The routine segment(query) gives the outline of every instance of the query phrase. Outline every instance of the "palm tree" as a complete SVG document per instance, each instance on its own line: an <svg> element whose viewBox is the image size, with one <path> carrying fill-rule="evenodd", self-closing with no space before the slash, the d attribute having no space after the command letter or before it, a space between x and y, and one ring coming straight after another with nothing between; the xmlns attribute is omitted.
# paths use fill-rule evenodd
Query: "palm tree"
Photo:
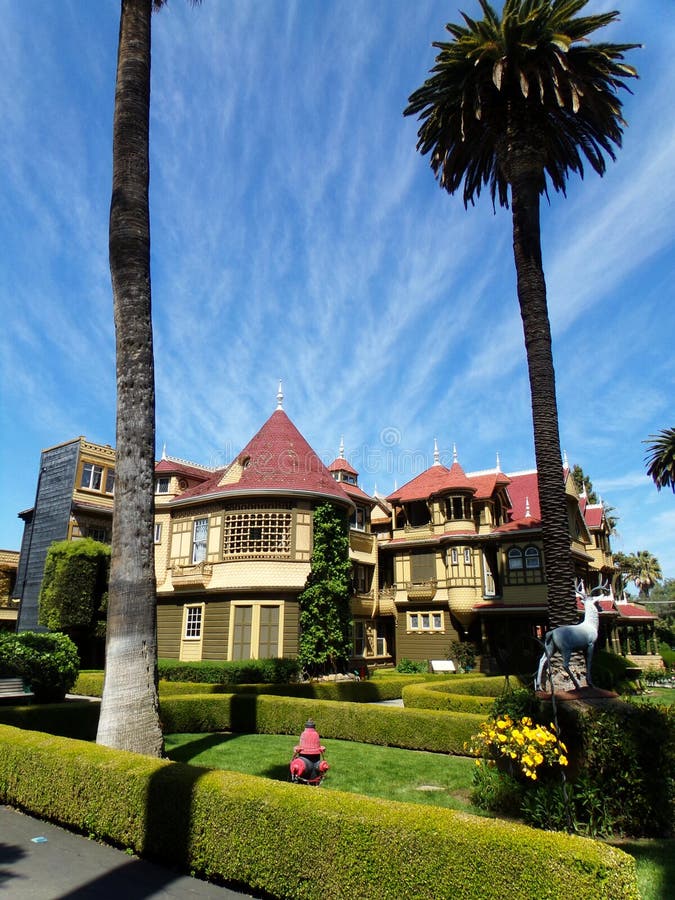
<svg viewBox="0 0 675 900"><path fill-rule="evenodd" d="M650 442L647 453L647 460L648 464L647 473L653 480L659 490L663 487L670 486L675 494L675 428L667 428L654 435L650 435Z"/></svg>
<svg viewBox="0 0 675 900"><path fill-rule="evenodd" d="M109 250L116 338L117 405L115 497L109 591L105 677L97 739L98 743L151 755L161 756L164 747L158 710L156 616L153 531L154 503L155 405L151 305L149 202L149 127L151 43L151 12L163 5L164 0L121 0L121 9L113 129L113 178L109 231Z"/></svg>
<svg viewBox="0 0 675 900"><path fill-rule="evenodd" d="M614 145L620 146L622 133L621 102L617 95L626 77L637 77L636 71L622 62L624 52L638 45L589 44L586 36L617 19L617 12L575 18L587 0L506 0L501 19L486 0L479 0L484 17L479 22L462 13L466 26L449 23L446 28L454 40L432 44L440 50L430 78L410 96L404 115L419 115L418 151L430 155L430 164L442 188L453 194L462 184L465 207L480 195L481 188L489 183L493 203L508 207L510 194L518 298L523 324L531 392L536 467L538 474L550 623L556 625L577 621L568 517L563 480L551 339L540 240L540 196L550 184L564 195L569 172L583 176L583 156L601 176L605 169L605 154L614 159Z"/></svg>
<svg viewBox="0 0 675 900"><path fill-rule="evenodd" d="M639 591L639 596L646 601L652 588L662 577L662 572L658 559L649 552L644 550L636 552L632 566L631 577Z"/></svg>
<svg viewBox="0 0 675 900"><path fill-rule="evenodd" d="M646 600L655 584L663 578L659 560L648 551L638 551L637 553L625 554L618 552L613 555L615 565L626 584L631 581L636 585L642 598Z"/></svg>

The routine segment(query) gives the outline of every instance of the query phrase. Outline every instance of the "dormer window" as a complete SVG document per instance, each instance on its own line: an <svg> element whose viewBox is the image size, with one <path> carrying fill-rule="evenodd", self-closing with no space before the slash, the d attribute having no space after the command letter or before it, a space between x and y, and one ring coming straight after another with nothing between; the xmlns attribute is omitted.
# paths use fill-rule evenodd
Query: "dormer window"
<svg viewBox="0 0 675 900"><path fill-rule="evenodd" d="M169 493L170 479L169 477L161 476L156 481L156 485L155 492L158 494L165 494Z"/></svg>

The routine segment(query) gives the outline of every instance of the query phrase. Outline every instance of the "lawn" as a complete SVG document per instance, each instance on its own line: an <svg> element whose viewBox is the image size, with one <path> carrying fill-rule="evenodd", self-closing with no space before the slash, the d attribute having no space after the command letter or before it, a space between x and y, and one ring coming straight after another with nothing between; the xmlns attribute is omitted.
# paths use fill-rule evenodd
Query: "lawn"
<svg viewBox="0 0 675 900"><path fill-rule="evenodd" d="M340 790L393 800L439 806L485 816L470 803L469 796L475 760L469 758L332 740L326 741L326 757L331 769L319 790ZM167 756L177 761L240 772L289 782L289 764L297 739L292 736L237 734L178 734L165 736ZM641 900L675 900L675 840L619 840L611 842L636 858ZM298 790L316 790L312 788L298 786Z"/></svg>
<svg viewBox="0 0 675 900"><path fill-rule="evenodd" d="M393 800L431 805L466 811L480 815L481 811L471 805L469 798L474 759L419 751L413 751L335 740L329 740L325 757L331 767L320 789L345 791ZM292 736L239 734L177 734L165 736L166 754L172 759L199 765L232 770L283 781L290 781L289 764L297 739Z"/></svg>

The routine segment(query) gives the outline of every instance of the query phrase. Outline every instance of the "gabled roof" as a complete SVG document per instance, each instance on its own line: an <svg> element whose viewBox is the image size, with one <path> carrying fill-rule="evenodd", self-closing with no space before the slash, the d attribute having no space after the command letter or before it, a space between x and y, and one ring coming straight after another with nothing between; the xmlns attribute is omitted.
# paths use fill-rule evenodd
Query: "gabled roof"
<svg viewBox="0 0 675 900"><path fill-rule="evenodd" d="M454 461L450 469L437 462L401 488L395 491L385 499L402 503L426 499L432 496L455 490L465 491L475 493L476 489L465 473L460 464Z"/></svg>
<svg viewBox="0 0 675 900"><path fill-rule="evenodd" d="M351 484L347 482L340 482L339 484L346 493L351 497L368 503L372 506L376 505L377 501L365 492L357 485Z"/></svg>
<svg viewBox="0 0 675 900"><path fill-rule="evenodd" d="M582 510L586 524L590 528L601 528L604 516L604 507L600 504L594 504L592 505L586 505Z"/></svg>
<svg viewBox="0 0 675 900"><path fill-rule="evenodd" d="M282 409L277 409L226 469L220 471L203 483L180 494L172 503L180 504L197 499L246 494L251 495L272 493L314 495L335 500L351 507L352 502L339 483L335 481L318 456Z"/></svg>
<svg viewBox="0 0 675 900"><path fill-rule="evenodd" d="M510 478L501 472L496 471L492 473L477 474L475 475L469 473L467 477L476 489L475 499L483 500L492 497L497 488L510 486Z"/></svg>

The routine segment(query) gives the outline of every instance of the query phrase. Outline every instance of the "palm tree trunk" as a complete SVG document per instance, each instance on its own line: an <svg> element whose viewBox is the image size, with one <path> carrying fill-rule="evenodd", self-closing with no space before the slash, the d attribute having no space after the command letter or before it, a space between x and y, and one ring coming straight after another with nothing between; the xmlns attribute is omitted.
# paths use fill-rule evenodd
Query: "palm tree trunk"
<svg viewBox="0 0 675 900"><path fill-rule="evenodd" d="M154 372L151 312L149 204L149 132L151 29L151 0L122 0L113 132L113 182L110 214L109 245L117 352L117 415L115 496L106 647L106 668L97 743L156 756L162 755L163 742L158 713L156 615L153 536L155 421Z"/></svg>
<svg viewBox="0 0 675 900"><path fill-rule="evenodd" d="M575 623L578 618L574 593L574 572L571 554L567 504L563 480L550 326L547 307L545 282L541 256L539 194L537 179L530 174L511 174L511 189L514 257L517 275L517 289L524 331L531 392L535 454L537 468L550 626Z"/></svg>

